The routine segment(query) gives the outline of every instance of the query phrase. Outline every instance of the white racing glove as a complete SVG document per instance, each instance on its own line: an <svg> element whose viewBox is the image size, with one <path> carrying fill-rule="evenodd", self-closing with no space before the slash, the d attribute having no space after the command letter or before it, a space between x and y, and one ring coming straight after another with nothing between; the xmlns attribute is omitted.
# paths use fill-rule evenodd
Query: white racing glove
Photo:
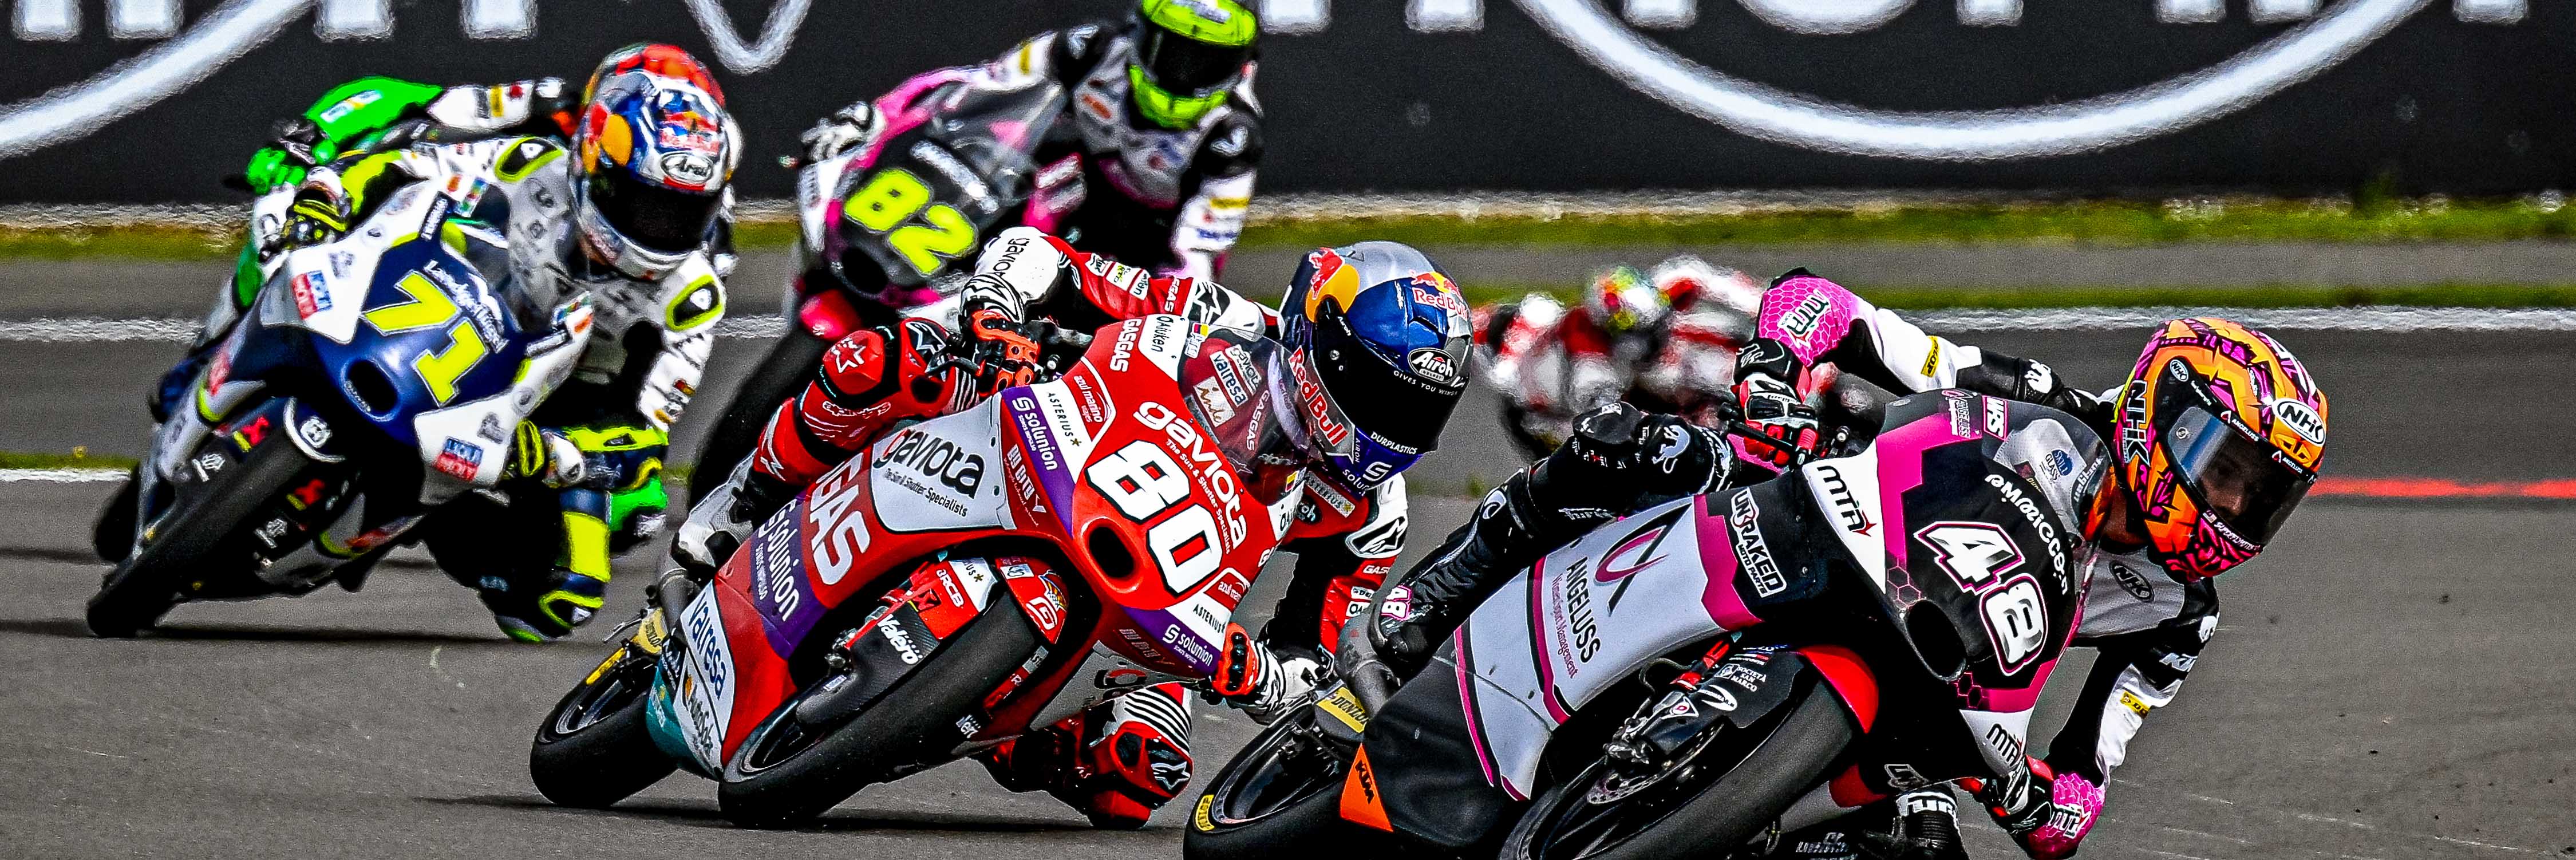
<svg viewBox="0 0 2576 860"><path fill-rule="evenodd" d="M882 126L882 118L870 102L862 101L846 107L824 118L799 136L805 147L805 162L810 163L819 162L869 142Z"/></svg>

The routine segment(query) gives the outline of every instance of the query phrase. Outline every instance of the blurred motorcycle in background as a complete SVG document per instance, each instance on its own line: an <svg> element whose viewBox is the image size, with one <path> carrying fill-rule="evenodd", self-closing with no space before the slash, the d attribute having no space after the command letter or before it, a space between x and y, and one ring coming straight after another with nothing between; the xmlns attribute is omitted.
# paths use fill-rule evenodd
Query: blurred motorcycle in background
<svg viewBox="0 0 2576 860"><path fill-rule="evenodd" d="M956 293L984 239L1011 226L1027 225L1053 232L1084 198L1081 156L1075 153L1041 166L1036 160L1069 96L1051 80L1009 89L984 85L969 68L921 76L875 101L882 125L868 142L818 160L785 159L797 172L799 274L786 287L787 330L747 376L708 435L696 461L695 474L722 477L747 456L775 405L799 392L828 346L854 331L886 325Z"/></svg>
<svg viewBox="0 0 2576 860"><path fill-rule="evenodd" d="M1488 306L1477 310L1476 375L1503 396L1502 419L1507 432L1531 459L1542 457L1563 441L1575 416L1607 403L1624 400L1648 410L1674 413L1703 426L1718 426L1720 404L1731 403L1736 351L1751 334L1763 284L1749 275L1685 254L1666 259L1647 272L1623 265L1597 276L1571 304L1547 292L1531 292L1517 302ZM1816 392L1830 387L1834 376L1821 373Z"/></svg>

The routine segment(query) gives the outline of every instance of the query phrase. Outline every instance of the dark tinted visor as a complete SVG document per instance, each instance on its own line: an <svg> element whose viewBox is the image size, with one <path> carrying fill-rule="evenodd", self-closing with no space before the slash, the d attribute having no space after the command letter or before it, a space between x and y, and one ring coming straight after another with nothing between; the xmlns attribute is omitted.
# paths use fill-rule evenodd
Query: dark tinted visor
<svg viewBox="0 0 2576 860"><path fill-rule="evenodd" d="M1169 92L1183 96L1206 96L1232 83L1251 56L1251 45L1226 47L1200 42L1156 26L1146 25L1138 40L1137 53L1139 64L1150 81Z"/></svg>
<svg viewBox="0 0 2576 860"><path fill-rule="evenodd" d="M690 193L643 183L624 171L604 168L590 174L585 181L590 202L612 228L634 243L653 250L676 253L693 250L702 243L717 212L719 195L711 193Z"/></svg>
<svg viewBox="0 0 2576 860"><path fill-rule="evenodd" d="M1285 409L1291 408L1286 386L1280 385L1279 345L1265 338L1242 337L1221 329L1200 342L1199 350L1183 363L1181 380L1191 416L1209 432L1248 493L1263 506L1275 505L1294 485L1296 476L1310 461L1282 421Z"/></svg>
<svg viewBox="0 0 2576 860"><path fill-rule="evenodd" d="M2312 480L2275 459L2270 445L2254 441L2227 424L2201 404L2179 406L2163 437L2177 475L2204 509L2240 538L2258 545L2267 543L2310 488Z"/></svg>
<svg viewBox="0 0 2576 860"><path fill-rule="evenodd" d="M1439 434L1463 392L1463 385L1448 387L1435 385L1375 354L1350 333L1346 322L1337 315L1314 326L1314 345L1308 356L1329 398L1358 430L1403 453L1426 454L1437 447Z"/></svg>

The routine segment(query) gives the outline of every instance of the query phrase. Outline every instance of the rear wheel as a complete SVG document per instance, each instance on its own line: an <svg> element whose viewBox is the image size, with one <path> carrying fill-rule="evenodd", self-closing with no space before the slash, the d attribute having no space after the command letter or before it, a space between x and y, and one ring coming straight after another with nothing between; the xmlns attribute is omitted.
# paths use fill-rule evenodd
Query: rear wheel
<svg viewBox="0 0 2576 860"><path fill-rule="evenodd" d="M700 487L713 487L725 480L742 460L747 458L778 404L801 393L803 386L815 377L821 358L830 343L801 326L793 324L743 381L701 448L686 489L690 501L703 497Z"/></svg>
<svg viewBox="0 0 2576 860"><path fill-rule="evenodd" d="M245 460L233 464L217 475L220 485L193 488L155 519L150 529L153 535L105 577L100 591L87 602L86 622L95 636L126 638L153 624L180 601L188 577L243 575L250 559L245 526L250 518L278 499L312 462L290 444L272 444L259 447Z"/></svg>
<svg viewBox="0 0 2576 860"><path fill-rule="evenodd" d="M1767 733L1742 732L1738 738L1719 738L1661 780L1643 786L1623 785L1605 759L1596 761L1573 778L1541 793L1510 833L1500 853L1502 860L1651 860L1722 853L1752 837L1828 776L1830 768L1855 738L1853 722L1839 701L1819 685L1810 685Z"/></svg>
<svg viewBox="0 0 2576 860"><path fill-rule="evenodd" d="M559 805L582 808L606 808L668 776L678 765L654 744L646 723L646 712L658 657L629 642L623 645L588 678L562 698L538 728L530 753L530 777L543 795Z"/></svg>
<svg viewBox="0 0 2576 860"><path fill-rule="evenodd" d="M1352 755L1313 736L1315 709L1301 708L1262 732L1219 771L1192 814L1184 839L1184 860L1292 860L1349 850L1374 833L1348 823L1339 814L1339 800Z"/></svg>
<svg viewBox="0 0 2576 860"><path fill-rule="evenodd" d="M916 668L866 707L838 725L807 725L799 720L799 703L826 692L828 678L814 682L784 704L745 739L725 767L718 796L721 813L736 824L749 827L784 827L816 817L863 788L941 758L962 739L956 724L1044 644L1036 631L1009 601L998 601L935 648Z"/></svg>

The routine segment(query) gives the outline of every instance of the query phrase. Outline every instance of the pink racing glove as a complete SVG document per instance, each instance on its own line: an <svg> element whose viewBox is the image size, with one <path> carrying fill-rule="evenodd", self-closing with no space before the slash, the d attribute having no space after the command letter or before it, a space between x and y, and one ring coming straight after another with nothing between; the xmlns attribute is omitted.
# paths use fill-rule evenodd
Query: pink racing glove
<svg viewBox="0 0 2576 860"><path fill-rule="evenodd" d="M1994 804L1989 808L2000 825L2036 860L2061 860L2074 854L2097 819L2104 803L2104 789L2081 775L2070 773L2051 776L2047 767L2033 760L2033 778L2020 804Z"/></svg>

